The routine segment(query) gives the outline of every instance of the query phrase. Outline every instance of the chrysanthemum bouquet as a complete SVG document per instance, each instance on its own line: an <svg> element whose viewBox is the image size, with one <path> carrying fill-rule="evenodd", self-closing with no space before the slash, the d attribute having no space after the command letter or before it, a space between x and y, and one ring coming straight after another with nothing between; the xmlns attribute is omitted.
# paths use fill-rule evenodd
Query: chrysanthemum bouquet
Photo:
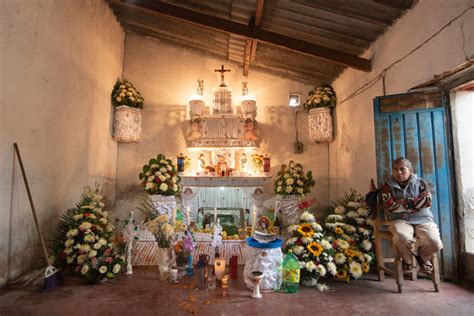
<svg viewBox="0 0 474 316"><path fill-rule="evenodd" d="M308 171L305 176L303 169L301 164L290 161L288 165L283 164L280 171L278 173L274 183L274 192L279 195L283 196L290 195L299 195L303 196L305 193L309 193L311 191L311 187L315 185L315 182L312 176L312 171Z"/></svg>
<svg viewBox="0 0 474 316"><path fill-rule="evenodd" d="M322 107L335 108L337 101L335 92L331 86L326 85L316 87L313 91L309 92L308 100L303 105L306 110L314 108Z"/></svg>
<svg viewBox="0 0 474 316"><path fill-rule="evenodd" d="M163 215L159 215L150 220L145 223L145 227L152 233L153 233L160 248L167 248L171 247L175 237L175 232L173 226L169 223L169 219L168 215L164 214Z"/></svg>
<svg viewBox="0 0 474 316"><path fill-rule="evenodd" d="M105 278L114 278L116 274L120 272L124 264L124 258L117 253L115 246L112 242L112 237L115 227L110 221L108 212L103 208L106 208L98 186L94 189L86 187L83 193L81 201L73 208L68 210L59 221L54 238L53 248L57 258L58 264L64 268L72 268L75 273L87 279L94 280L99 280Z"/></svg>
<svg viewBox="0 0 474 316"><path fill-rule="evenodd" d="M352 190L351 192L338 201L335 207L328 208L328 212L325 225L328 237L331 241L335 252L334 257L337 269L336 280L347 281L361 278L363 274L369 272L371 264L375 262L373 226L372 221L369 216L369 211L363 197Z"/></svg>
<svg viewBox="0 0 474 316"><path fill-rule="evenodd" d="M181 188L180 183L181 178L179 176L176 168L170 159L166 159L164 155L159 154L156 159L154 158L150 160L148 164L143 166L143 172L139 173L140 183L149 194L158 194L166 196L170 196L178 194Z"/></svg>
<svg viewBox="0 0 474 316"><path fill-rule="evenodd" d="M289 226L288 230L292 236L285 243L285 247L284 252L287 253L290 249L295 254L300 262L301 270L301 275L303 280L316 279L320 277L325 277L328 273L332 275L336 275L336 267L333 261L333 251L331 243L325 237L321 226L316 221L313 215L306 211L301 214L299 220L299 224Z"/></svg>
<svg viewBox="0 0 474 316"><path fill-rule="evenodd" d="M143 108L144 99L131 83L125 79L122 81L118 78L111 94L111 102L114 107L124 105L131 107L138 108Z"/></svg>

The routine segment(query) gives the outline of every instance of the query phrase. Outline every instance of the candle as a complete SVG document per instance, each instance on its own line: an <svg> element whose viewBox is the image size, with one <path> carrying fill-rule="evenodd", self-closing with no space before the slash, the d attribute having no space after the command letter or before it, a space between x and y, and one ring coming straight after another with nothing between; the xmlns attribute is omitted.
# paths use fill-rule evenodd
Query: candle
<svg viewBox="0 0 474 316"><path fill-rule="evenodd" d="M253 236L256 224L257 216L256 206L254 205L253 204L253 209L251 215L251 235Z"/></svg>
<svg viewBox="0 0 474 316"><path fill-rule="evenodd" d="M221 258L219 257L214 259L214 265L215 275L218 281L222 280L223 277L225 272L225 258Z"/></svg>
<svg viewBox="0 0 474 316"><path fill-rule="evenodd" d="M174 227L176 220L176 208L173 208L172 213L171 223Z"/></svg>
<svg viewBox="0 0 474 316"><path fill-rule="evenodd" d="M174 282L178 280L178 270L176 269L170 269L170 281L173 281Z"/></svg>
<svg viewBox="0 0 474 316"><path fill-rule="evenodd" d="M223 275L223 276L221 281L222 285L228 285L229 276L230 275L227 274Z"/></svg>
<svg viewBox="0 0 474 316"><path fill-rule="evenodd" d="M217 207L215 207L214 210L214 225L218 224L217 223Z"/></svg>
<svg viewBox="0 0 474 316"><path fill-rule="evenodd" d="M186 215L186 219L187 225L190 225L191 221L190 220L190 206L187 206L186 214L184 215Z"/></svg>

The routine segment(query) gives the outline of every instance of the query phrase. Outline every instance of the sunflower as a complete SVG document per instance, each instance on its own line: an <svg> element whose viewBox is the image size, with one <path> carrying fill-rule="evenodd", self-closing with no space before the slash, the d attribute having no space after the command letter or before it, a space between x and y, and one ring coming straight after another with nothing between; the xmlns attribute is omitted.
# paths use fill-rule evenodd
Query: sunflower
<svg viewBox="0 0 474 316"><path fill-rule="evenodd" d="M309 243L306 247L310 253L311 253L316 257L318 257L322 252L324 248L318 243L314 242Z"/></svg>
<svg viewBox="0 0 474 316"><path fill-rule="evenodd" d="M362 268L364 273L368 273L370 268L368 262L367 264L366 262L362 264Z"/></svg>
<svg viewBox="0 0 474 316"><path fill-rule="evenodd" d="M352 258L353 257L357 256L362 255L362 253L356 250L352 249L348 249L344 250L345 255Z"/></svg>
<svg viewBox="0 0 474 316"><path fill-rule="evenodd" d="M314 233L314 231L311 225L312 224L304 223L300 225L297 230L301 235L303 237L312 237Z"/></svg>
<svg viewBox="0 0 474 316"><path fill-rule="evenodd" d="M340 227L336 227L335 229L335 233L337 234L341 234L340 235L344 233L344 230Z"/></svg>

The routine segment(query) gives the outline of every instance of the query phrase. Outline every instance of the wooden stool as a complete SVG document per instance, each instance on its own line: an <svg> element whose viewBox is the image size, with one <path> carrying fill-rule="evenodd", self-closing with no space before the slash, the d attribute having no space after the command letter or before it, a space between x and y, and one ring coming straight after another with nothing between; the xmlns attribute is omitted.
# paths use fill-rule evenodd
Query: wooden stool
<svg viewBox="0 0 474 316"><path fill-rule="evenodd" d="M401 255L397 252L395 257L385 257L383 251L382 240L387 240L392 243L393 236L388 228L390 224L387 218L386 213L384 210L381 197L379 192L378 197L378 204L376 217L374 222L375 242L375 247L377 262L377 272L379 281L385 281L385 273L395 277L399 293L402 293L402 288L404 280L404 274ZM431 274L435 292L439 292L440 282L439 265L436 253L431 259L433 270ZM411 280L417 280L417 274L420 268L414 268L407 272L411 275ZM394 263L394 269L387 267L386 263ZM375 189L371 185L371 190ZM416 262L415 257L413 261Z"/></svg>

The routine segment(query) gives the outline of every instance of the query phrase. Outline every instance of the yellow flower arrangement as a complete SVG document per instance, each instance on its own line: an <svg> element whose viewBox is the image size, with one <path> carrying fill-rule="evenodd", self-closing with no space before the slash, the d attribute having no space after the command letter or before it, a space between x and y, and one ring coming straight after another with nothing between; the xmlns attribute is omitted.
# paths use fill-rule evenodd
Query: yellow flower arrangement
<svg viewBox="0 0 474 316"><path fill-rule="evenodd" d="M335 229L335 233L338 234L342 235L343 233L344 235L344 230L340 227L336 227Z"/></svg>
<svg viewBox="0 0 474 316"><path fill-rule="evenodd" d="M298 233L303 237L313 237L314 231L311 224L307 223L302 223L304 224L299 225L297 229Z"/></svg>
<svg viewBox="0 0 474 316"><path fill-rule="evenodd" d="M306 247L310 253L311 253L316 257L320 256L324 249L321 245L315 242L311 242L311 243L306 246Z"/></svg>

